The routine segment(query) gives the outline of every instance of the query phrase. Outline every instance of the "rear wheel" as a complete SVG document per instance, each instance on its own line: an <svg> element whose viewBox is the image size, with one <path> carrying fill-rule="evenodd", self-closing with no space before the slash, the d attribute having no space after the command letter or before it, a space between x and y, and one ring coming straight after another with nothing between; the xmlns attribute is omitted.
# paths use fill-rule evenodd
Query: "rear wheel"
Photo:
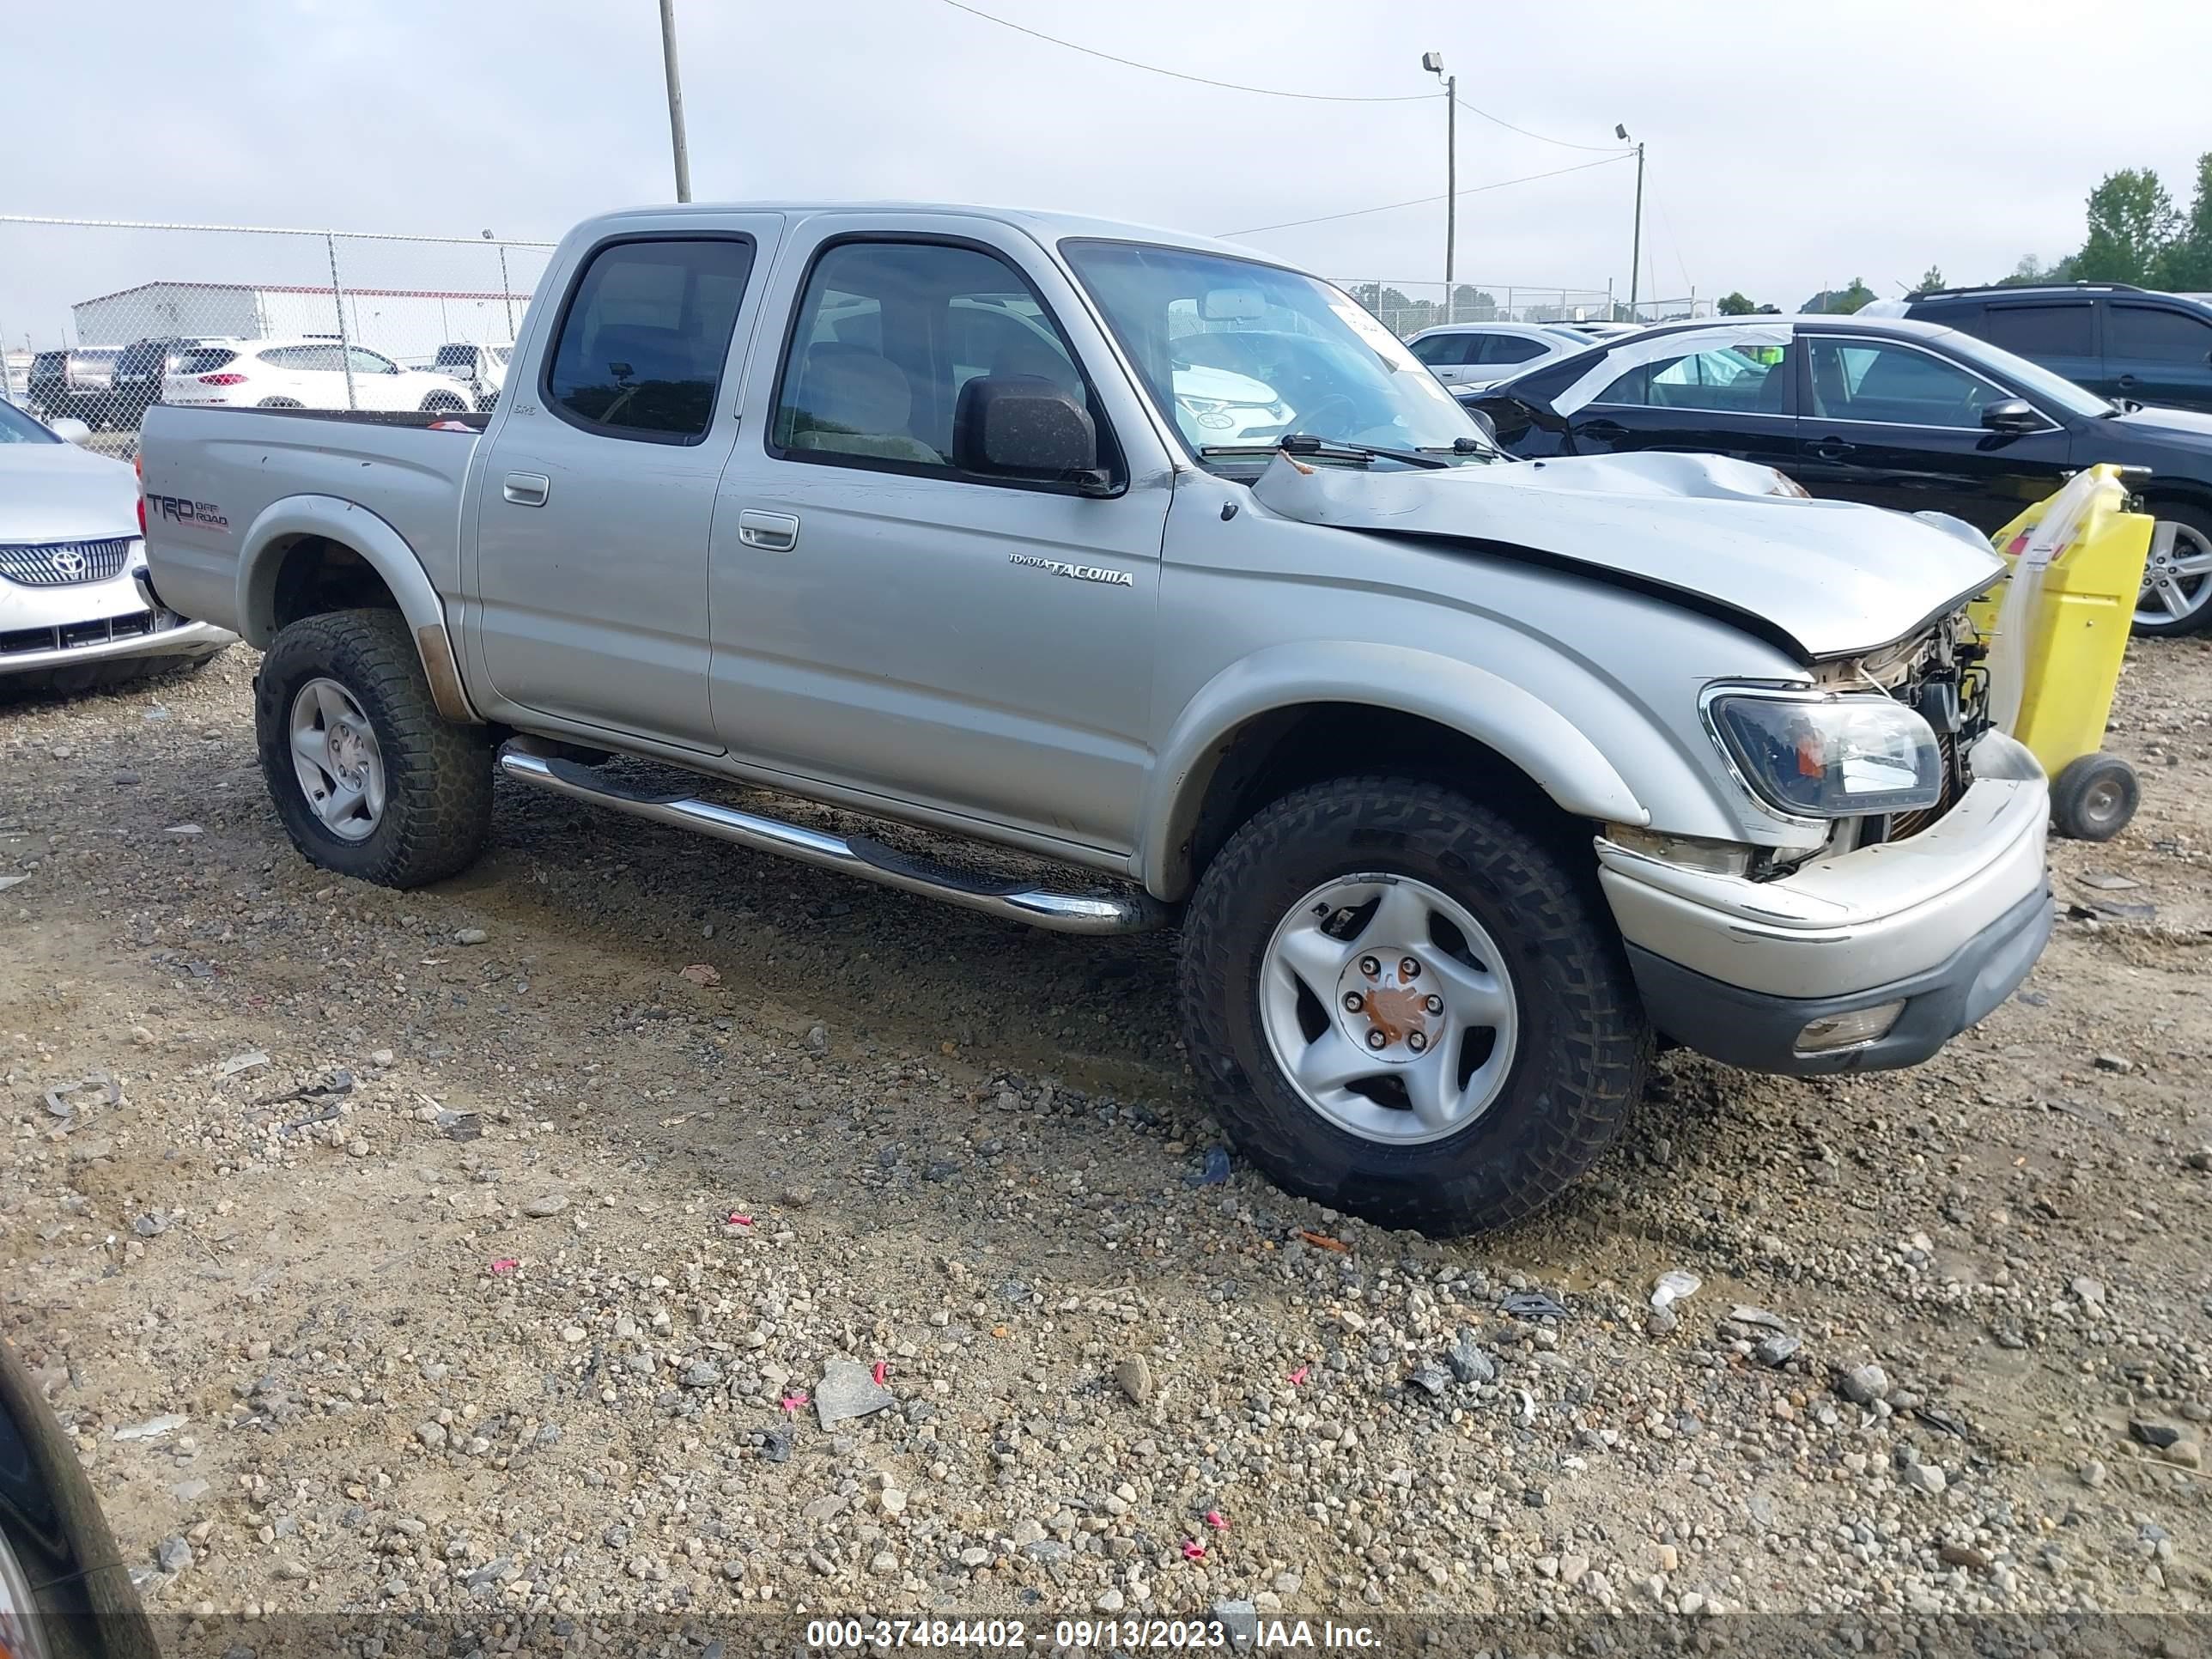
<svg viewBox="0 0 2212 1659"><path fill-rule="evenodd" d="M276 396L261 399L257 406L264 409L297 409L303 406L299 400L287 397Z"/></svg>
<svg viewBox="0 0 2212 1659"><path fill-rule="evenodd" d="M2152 541L2134 618L2134 632L2142 635L2166 636L2193 633L2212 623L2212 514L2192 507L2161 501L2148 509L2156 516Z"/></svg>
<svg viewBox="0 0 2212 1659"><path fill-rule="evenodd" d="M440 717L404 618L392 611L355 610L311 616L282 630L264 658L256 689L257 736L265 781L286 830L304 856L325 868L387 886L409 889L452 875L474 861L488 836L492 795L490 743L484 728L454 725Z"/></svg>
<svg viewBox="0 0 2212 1659"><path fill-rule="evenodd" d="M1379 778L1332 781L1300 791L1266 808L1239 830L1204 875L1186 921L1181 986L1189 1048L1230 1135L1280 1186L1386 1224L1451 1235L1501 1224L1529 1214L1577 1179L1618 1133L1640 1087L1651 1043L1620 945L1591 884L1575 877L1541 841L1502 815L1434 784Z"/></svg>
<svg viewBox="0 0 2212 1659"><path fill-rule="evenodd" d="M466 405L459 397L444 392L433 392L425 398L421 406L422 413L455 414L465 412Z"/></svg>

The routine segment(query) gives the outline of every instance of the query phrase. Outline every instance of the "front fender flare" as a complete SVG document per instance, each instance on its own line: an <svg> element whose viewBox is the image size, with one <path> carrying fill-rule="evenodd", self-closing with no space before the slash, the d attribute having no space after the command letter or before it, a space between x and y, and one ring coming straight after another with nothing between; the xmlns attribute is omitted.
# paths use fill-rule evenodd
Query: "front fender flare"
<svg viewBox="0 0 2212 1659"><path fill-rule="evenodd" d="M376 571L395 599L416 644L439 714L448 720L478 725L483 721L467 697L447 623L443 603L411 548L389 521L356 503L328 495L305 494L280 498L264 509L245 532L237 575L236 610L240 632L250 643L264 650L274 637L276 579L287 549L306 537L325 538L351 550Z"/></svg>
<svg viewBox="0 0 2212 1659"><path fill-rule="evenodd" d="M1191 880L1189 843L1225 739L1253 717L1304 704L1360 703L1427 719L1483 743L1521 770L1565 811L1595 820L1644 826L1651 815L1609 761L1570 719L1531 691L1474 665L1423 650L1371 642L1291 643L1267 647L1231 665L1200 690L1183 710L1163 749L1146 793L1137 872L1156 896L1173 899L1187 891Z"/></svg>

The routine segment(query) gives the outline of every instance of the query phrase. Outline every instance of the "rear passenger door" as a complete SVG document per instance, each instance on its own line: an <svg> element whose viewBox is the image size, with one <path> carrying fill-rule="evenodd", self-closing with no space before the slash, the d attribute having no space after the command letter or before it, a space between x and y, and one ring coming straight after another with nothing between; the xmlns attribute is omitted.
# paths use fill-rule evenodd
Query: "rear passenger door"
<svg viewBox="0 0 2212 1659"><path fill-rule="evenodd" d="M2096 307L2089 298L1988 302L1978 325L1960 319L1959 326L1996 346L2035 363L2101 395L2112 395L2095 337Z"/></svg>
<svg viewBox="0 0 2212 1659"><path fill-rule="evenodd" d="M1565 453L1586 455L1650 451L1716 453L1789 470L1796 460L1796 421L1790 331L1784 325L1762 325L1743 330L1694 330L1628 343L1591 366L1553 404L1569 423Z"/></svg>
<svg viewBox="0 0 2212 1659"><path fill-rule="evenodd" d="M723 479L711 555L715 725L733 757L768 771L1079 848L1127 853L1149 766L1150 690L1161 544L1172 479L1165 453L1070 282L1037 246L1002 223L937 216L830 216L814 222L779 268L774 313L745 396L746 433ZM1044 376L1089 413L1115 493L1087 495L1073 482L1016 482L966 472L952 461L954 416L963 386L981 374Z"/></svg>
<svg viewBox="0 0 2212 1659"><path fill-rule="evenodd" d="M532 308L532 383L509 386L475 472L472 635L483 678L509 703L563 720L704 751L720 749L710 710L708 550L718 482L738 434L737 381L757 299L753 276L773 250L781 220L769 214L684 215L604 238L570 265L543 322Z"/></svg>
<svg viewBox="0 0 2212 1659"><path fill-rule="evenodd" d="M2106 312L2105 366L2115 396L2153 405L2212 411L2212 317L2179 306L2117 299L2109 301Z"/></svg>

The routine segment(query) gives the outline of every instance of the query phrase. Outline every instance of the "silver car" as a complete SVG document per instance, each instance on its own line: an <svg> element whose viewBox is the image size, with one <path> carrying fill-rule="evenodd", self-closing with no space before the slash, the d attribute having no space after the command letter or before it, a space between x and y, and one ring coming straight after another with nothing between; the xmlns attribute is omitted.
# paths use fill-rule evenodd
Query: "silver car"
<svg viewBox="0 0 2212 1659"><path fill-rule="evenodd" d="M156 604L143 586L144 557L136 482L130 465L78 447L88 430L74 419L46 426L10 404L0 404L0 688L31 685L71 690L205 661L232 642L235 635L204 623L187 621Z"/></svg>

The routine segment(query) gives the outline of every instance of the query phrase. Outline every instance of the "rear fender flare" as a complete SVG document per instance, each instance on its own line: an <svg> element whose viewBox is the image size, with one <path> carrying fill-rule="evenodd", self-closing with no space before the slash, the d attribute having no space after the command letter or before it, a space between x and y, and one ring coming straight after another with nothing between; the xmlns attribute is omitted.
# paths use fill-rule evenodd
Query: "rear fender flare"
<svg viewBox="0 0 2212 1659"><path fill-rule="evenodd" d="M305 494L280 498L258 515L242 538L235 611L244 638L264 650L276 635L276 582L286 552L294 543L305 537L323 538L351 550L375 570L392 595L416 644L439 714L448 720L481 725L483 720L467 697L440 596L407 541L386 520L357 504L327 495Z"/></svg>

